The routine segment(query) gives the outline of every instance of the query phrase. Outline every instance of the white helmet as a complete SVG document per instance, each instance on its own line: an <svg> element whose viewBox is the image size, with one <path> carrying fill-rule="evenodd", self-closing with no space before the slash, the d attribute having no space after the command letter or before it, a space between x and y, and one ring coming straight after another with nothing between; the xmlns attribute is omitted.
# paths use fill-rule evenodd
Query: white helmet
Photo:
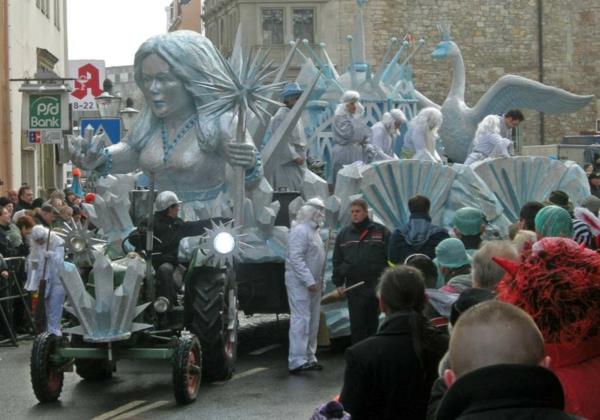
<svg viewBox="0 0 600 420"><path fill-rule="evenodd" d="M163 191L157 195L155 202L155 207L156 211L163 211L167 209L173 205L182 203L174 192L170 191Z"/></svg>

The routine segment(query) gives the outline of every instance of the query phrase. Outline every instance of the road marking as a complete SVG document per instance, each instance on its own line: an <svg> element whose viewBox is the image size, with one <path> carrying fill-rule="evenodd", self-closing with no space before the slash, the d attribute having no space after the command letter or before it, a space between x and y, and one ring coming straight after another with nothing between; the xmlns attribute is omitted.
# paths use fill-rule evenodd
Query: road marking
<svg viewBox="0 0 600 420"><path fill-rule="evenodd" d="M107 420L112 417L116 416L136 407L146 403L148 401L141 400L133 401L122 406L102 414L98 416L93 418L92 420Z"/></svg>
<svg viewBox="0 0 600 420"><path fill-rule="evenodd" d="M250 376L257 373L268 370L268 368L264 367L258 367L243 372L239 374L232 377L232 380L239 379L241 379L245 377Z"/></svg>
<svg viewBox="0 0 600 420"><path fill-rule="evenodd" d="M241 379L251 375L256 374L267 370L270 368L264 367L258 367L243 372L239 374L234 375L230 380L214 382L211 383L211 385L223 385L229 382L237 379Z"/></svg>
<svg viewBox="0 0 600 420"><path fill-rule="evenodd" d="M111 420L120 420L127 419L140 414L154 409L165 405L169 404L169 401L157 401L157 402L147 405L125 413L117 417L115 417Z"/></svg>
<svg viewBox="0 0 600 420"><path fill-rule="evenodd" d="M282 345L280 344L272 344L258 349L251 352L248 354L255 356L263 354L269 351L279 347Z"/></svg>

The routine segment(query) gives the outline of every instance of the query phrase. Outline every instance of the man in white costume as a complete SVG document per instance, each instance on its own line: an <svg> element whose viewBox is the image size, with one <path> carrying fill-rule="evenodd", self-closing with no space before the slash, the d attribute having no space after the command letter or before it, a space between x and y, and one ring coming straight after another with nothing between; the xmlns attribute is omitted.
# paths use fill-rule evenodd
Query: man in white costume
<svg viewBox="0 0 600 420"><path fill-rule="evenodd" d="M302 191L304 172L306 169L306 148L307 144L302 123L299 119L298 123L287 139L287 147L283 149L281 154L273 164L274 168L272 176L269 181L274 190ZM288 83L284 88L282 94L282 99L285 106L280 108L272 118L270 130L272 134L278 129L300 97L303 91L297 83Z"/></svg>
<svg viewBox="0 0 600 420"><path fill-rule="evenodd" d="M492 157L509 157L513 146L513 142L507 138L503 138L500 133L503 122L501 116L493 115L488 115L479 124L475 134L472 151L464 162L468 165Z"/></svg>
<svg viewBox="0 0 600 420"><path fill-rule="evenodd" d="M360 93L350 90L344 93L341 98L341 103L337 106L332 126L333 140L334 145L332 149L333 170L334 178L337 176L337 172L345 165L351 164L357 161L365 161L365 150L370 144L371 131L363 119L364 107L359 103Z"/></svg>
<svg viewBox="0 0 600 420"><path fill-rule="evenodd" d="M61 322L63 306L65 299L65 292L62 285L59 274L64 261L64 241L58 235L53 232L49 233L48 229L40 225L35 225L31 232L31 236L30 253L28 257L28 277L25 285L25 289L32 292L38 291L42 279L46 280L45 291L45 296L39 296L38 299L45 299L45 310L47 322L47 331L56 336L62 336L61 329ZM44 266L46 263L46 269L44 274ZM49 247L47 243L49 237Z"/></svg>
<svg viewBox="0 0 600 420"><path fill-rule="evenodd" d="M322 200L318 198L312 198L305 203L299 211L290 231L288 246L288 252L285 265L285 279L291 316L290 320L288 368L291 374L309 370L321 370L322 366L317 363L316 355L318 327L319 327L321 293L323 285L323 270L325 259L325 252L322 240L320 236L320 227L324 221L324 205Z"/></svg>
<svg viewBox="0 0 600 420"><path fill-rule="evenodd" d="M404 147L408 153L414 153L412 159L442 163L443 161L436 149L436 143L438 136L438 131L443 121L443 117L441 111L433 107L429 107L421 110L416 117L412 119L408 126L408 130L405 136Z"/></svg>
<svg viewBox="0 0 600 420"><path fill-rule="evenodd" d="M381 120L372 126L372 144L376 152L375 160L387 160L397 158L394 153L394 140L398 135L401 124L408 122L403 112L397 109L393 109L389 112L384 113Z"/></svg>

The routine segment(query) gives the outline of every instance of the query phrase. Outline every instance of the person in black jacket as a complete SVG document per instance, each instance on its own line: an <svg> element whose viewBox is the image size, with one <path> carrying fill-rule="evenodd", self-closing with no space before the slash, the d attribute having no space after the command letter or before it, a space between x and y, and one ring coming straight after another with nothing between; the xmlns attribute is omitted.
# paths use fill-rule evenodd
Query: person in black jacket
<svg viewBox="0 0 600 420"><path fill-rule="evenodd" d="M336 238L333 256L333 268L332 281L341 294L345 294L345 289L364 280L365 284L348 292L348 303L352 344L356 343L375 333L378 326L378 305L375 291L378 278L387 266L387 253L389 237L389 230L384 226L369 219L367 202L361 198L352 202L350 207L352 224L341 229Z"/></svg>
<svg viewBox="0 0 600 420"><path fill-rule="evenodd" d="M17 250L14 247L9 238L10 231L11 217L10 213L8 209L0 206L0 253L6 258L15 256L17 254Z"/></svg>
<svg viewBox="0 0 600 420"><path fill-rule="evenodd" d="M386 270L382 276L379 287L379 304L386 317L377 333L361 342L352 346L346 350L346 367L343 388L339 400L355 420L424 419L432 384L437 376L437 364L447 349L448 341L447 337L435 330L422 315L425 299L425 290L423 277L416 268L407 266L398 266Z"/></svg>
<svg viewBox="0 0 600 420"><path fill-rule="evenodd" d="M431 219L429 215L430 205L430 200L426 197L418 195L408 200L408 206L410 213L409 223L403 228L397 228L391 236L389 247L389 260L395 264L402 264L408 256L418 253L427 255L431 259L435 258L435 249L438 244L445 239L449 238L448 232L441 227L431 223Z"/></svg>
<svg viewBox="0 0 600 420"><path fill-rule="evenodd" d="M156 296L166 297L169 301L169 308L176 304L178 288L173 278L178 262L179 243L184 237L200 235L204 233L206 227L210 227L210 221L206 220L191 222L185 222L178 216L181 202L175 193L168 191L160 192L155 201L155 208L153 230L153 234L156 239L154 245L152 263L156 271Z"/></svg>
<svg viewBox="0 0 600 420"><path fill-rule="evenodd" d="M454 327L450 341L449 355L451 368L444 371L444 381L450 387L441 402L437 414L437 420L464 419L475 420L482 419L570 419L577 418L564 413L564 396L561 384L556 375L548 369L550 358L544 356L544 339L534 321L527 313L513 305L497 301L488 301L476 305L462 314Z"/></svg>

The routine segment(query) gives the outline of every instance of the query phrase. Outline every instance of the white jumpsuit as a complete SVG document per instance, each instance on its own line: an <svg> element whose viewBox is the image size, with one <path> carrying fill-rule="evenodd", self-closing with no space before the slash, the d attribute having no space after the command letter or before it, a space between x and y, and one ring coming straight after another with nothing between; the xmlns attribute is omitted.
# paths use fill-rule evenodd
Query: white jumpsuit
<svg viewBox="0 0 600 420"><path fill-rule="evenodd" d="M62 336L61 329L60 330L63 306L65 299L65 292L60 279L59 273L64 261L64 241L52 232L51 237L45 279L46 277L45 300L45 309L47 321L47 331L52 334L58 336ZM46 249L46 245L39 245L34 243L31 247L28 259L28 277L25 285L25 289L32 292L37 291L43 274Z"/></svg>
<svg viewBox="0 0 600 420"><path fill-rule="evenodd" d="M297 368L306 363L316 362L317 337L320 317L320 303L323 280L323 266L325 259L325 251L317 224L313 221L305 221L292 227L289 235L288 250L285 268L285 281L290 309L289 351L288 364L290 370ZM312 285L317 285L317 290L313 293L307 288Z"/></svg>

